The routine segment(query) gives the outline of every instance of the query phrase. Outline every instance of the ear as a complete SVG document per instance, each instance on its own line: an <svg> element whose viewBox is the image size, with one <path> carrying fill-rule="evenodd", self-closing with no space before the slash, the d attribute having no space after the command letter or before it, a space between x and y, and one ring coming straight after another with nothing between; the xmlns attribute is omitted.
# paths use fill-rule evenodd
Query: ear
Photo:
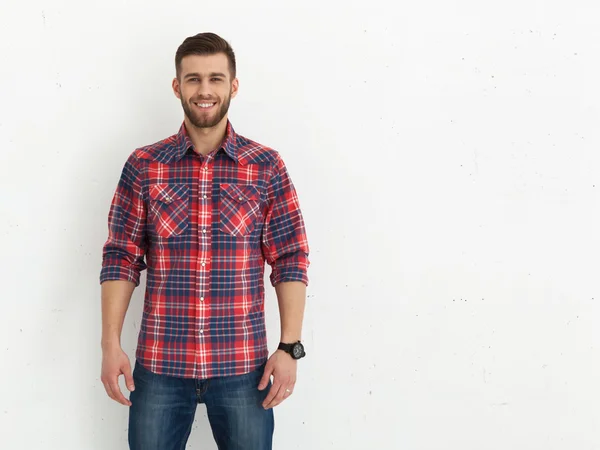
<svg viewBox="0 0 600 450"><path fill-rule="evenodd" d="M238 78L235 78L232 82L232 87L231 98L234 98L237 94L239 87L239 82Z"/></svg>
<svg viewBox="0 0 600 450"><path fill-rule="evenodd" d="M174 78L172 83L172 87L175 95L178 99L181 99L180 85L178 79L176 78Z"/></svg>

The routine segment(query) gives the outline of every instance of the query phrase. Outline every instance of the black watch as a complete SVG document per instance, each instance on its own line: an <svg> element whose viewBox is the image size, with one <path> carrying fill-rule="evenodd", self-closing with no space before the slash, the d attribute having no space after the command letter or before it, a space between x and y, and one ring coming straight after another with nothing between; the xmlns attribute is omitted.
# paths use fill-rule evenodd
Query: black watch
<svg viewBox="0 0 600 450"><path fill-rule="evenodd" d="M280 343L277 349L282 350L291 355L293 359L297 360L306 356L303 344L299 341L292 344Z"/></svg>

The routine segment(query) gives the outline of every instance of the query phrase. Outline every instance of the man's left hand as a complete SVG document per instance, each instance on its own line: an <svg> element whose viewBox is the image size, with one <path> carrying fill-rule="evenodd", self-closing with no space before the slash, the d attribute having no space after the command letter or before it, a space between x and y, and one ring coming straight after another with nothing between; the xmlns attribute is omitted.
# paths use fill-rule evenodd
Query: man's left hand
<svg viewBox="0 0 600 450"><path fill-rule="evenodd" d="M262 406L266 409L272 408L280 404L292 394L296 382L297 366L297 361L292 358L292 356L281 350L277 350L269 359L265 368L264 374L258 387L259 390L264 390L267 386L271 375L273 375L273 383L269 392Z"/></svg>

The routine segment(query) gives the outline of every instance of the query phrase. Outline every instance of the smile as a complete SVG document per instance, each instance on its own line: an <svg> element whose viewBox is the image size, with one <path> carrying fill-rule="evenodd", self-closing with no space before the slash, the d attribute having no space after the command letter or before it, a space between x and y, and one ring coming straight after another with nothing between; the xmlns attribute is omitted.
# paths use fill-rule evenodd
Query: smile
<svg viewBox="0 0 600 450"><path fill-rule="evenodd" d="M194 102L195 105L201 109L209 109L216 105L216 102L210 103L198 103Z"/></svg>

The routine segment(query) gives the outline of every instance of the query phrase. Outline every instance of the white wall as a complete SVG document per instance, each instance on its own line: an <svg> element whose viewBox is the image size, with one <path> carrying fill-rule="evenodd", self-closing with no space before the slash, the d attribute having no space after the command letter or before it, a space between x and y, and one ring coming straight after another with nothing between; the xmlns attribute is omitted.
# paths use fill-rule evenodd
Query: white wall
<svg viewBox="0 0 600 450"><path fill-rule="evenodd" d="M124 161L133 149L175 133L182 120L181 106L171 92L174 52L185 36L213 30L229 40L237 53L241 86L230 115L237 131L281 151L297 187L306 219L312 251L311 282L304 330L308 357L300 363L296 395L277 409L275 449L522 450L600 450L600 349L599 316L600 190L599 119L600 39L598 2L521 1L335 2L242 2L142 1L4 0L0 5L0 189L1 308L0 313L0 449L126 449L127 409L108 399L100 382L100 307L98 277L109 203ZM126 319L122 345L133 358L143 294L138 288ZM189 448L214 449L204 410L200 405ZM268 317L272 349L279 339L276 298L268 291Z"/></svg>

